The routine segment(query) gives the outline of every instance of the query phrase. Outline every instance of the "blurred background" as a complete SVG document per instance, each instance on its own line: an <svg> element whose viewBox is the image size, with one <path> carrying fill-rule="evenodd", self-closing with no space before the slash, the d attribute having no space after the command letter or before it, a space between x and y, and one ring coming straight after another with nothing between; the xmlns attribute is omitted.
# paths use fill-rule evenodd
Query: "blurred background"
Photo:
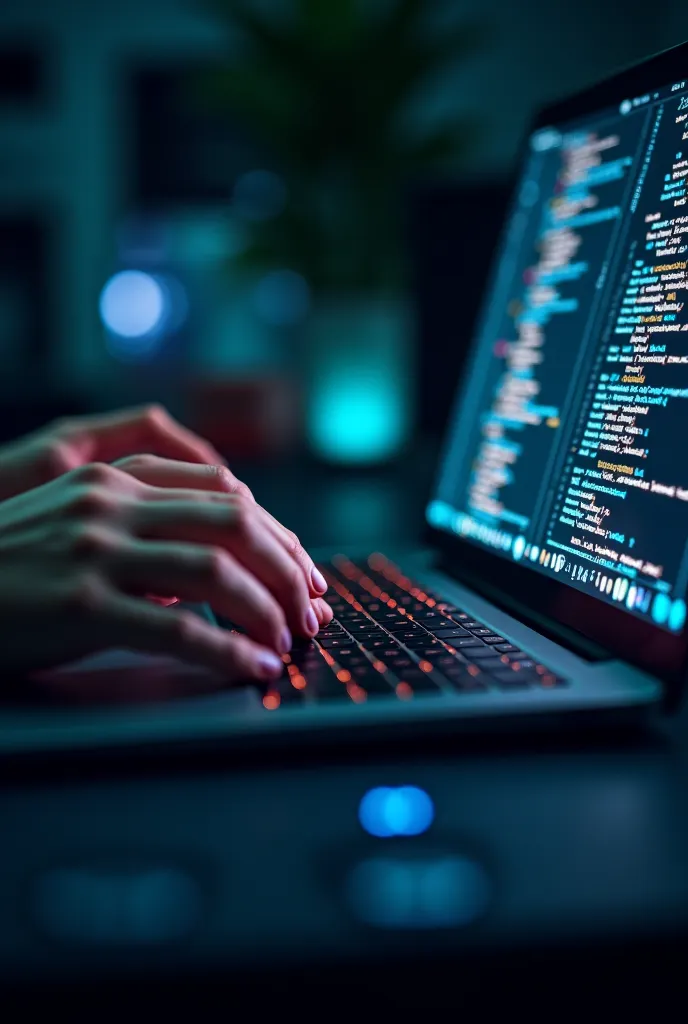
<svg viewBox="0 0 688 1024"><path fill-rule="evenodd" d="M548 7L539 0L193 0L3 0L0 17L0 440L32 428L54 416L156 400L213 441L237 466L270 467L269 479L292 479L290 466L373 468L382 479L392 465L431 467L508 195L521 137L536 106L688 36L688 10L665 5L662 17L641 0L560 0ZM358 516L372 492L365 480L358 492L348 488L332 498L340 520ZM390 520L385 503L370 509L371 529Z"/></svg>

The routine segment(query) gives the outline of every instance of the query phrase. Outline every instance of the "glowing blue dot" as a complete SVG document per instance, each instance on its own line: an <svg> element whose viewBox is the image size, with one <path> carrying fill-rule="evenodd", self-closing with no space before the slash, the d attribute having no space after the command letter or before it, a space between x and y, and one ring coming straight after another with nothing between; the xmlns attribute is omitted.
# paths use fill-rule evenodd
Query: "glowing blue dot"
<svg viewBox="0 0 688 1024"><path fill-rule="evenodd" d="M107 282L102 291L99 306L102 322L109 331L123 338L141 338L151 334L161 325L166 315L166 306L165 295L159 282L152 275L139 271L130 270L117 273Z"/></svg>
<svg viewBox="0 0 688 1024"><path fill-rule="evenodd" d="M429 524L437 527L446 526L450 521L452 517L452 508L444 502L436 500L431 502L427 505L426 512L426 519Z"/></svg>
<svg viewBox="0 0 688 1024"><path fill-rule="evenodd" d="M371 835L381 838L396 836L413 836L421 834L429 828L434 818L434 807L431 799L425 791L415 786L377 787L367 792L363 797L359 806L359 820L363 828Z"/></svg>
<svg viewBox="0 0 688 1024"><path fill-rule="evenodd" d="M253 292L253 303L255 311L264 322L274 327L289 327L294 326L304 320L310 310L310 289L305 279L299 274L290 270L280 270L266 274L256 285Z"/></svg>
<svg viewBox="0 0 688 1024"><path fill-rule="evenodd" d="M671 601L666 595L660 593L655 596L652 607L652 617L655 622L662 625L668 620L671 609Z"/></svg>
<svg viewBox="0 0 688 1024"><path fill-rule="evenodd" d="M512 550L513 558L518 561L522 558L526 547L526 539L522 536L517 536L514 541Z"/></svg>
<svg viewBox="0 0 688 1024"><path fill-rule="evenodd" d="M668 622L670 629L677 631L681 630L685 624L686 616L686 605L684 601L679 599L673 602L669 613Z"/></svg>

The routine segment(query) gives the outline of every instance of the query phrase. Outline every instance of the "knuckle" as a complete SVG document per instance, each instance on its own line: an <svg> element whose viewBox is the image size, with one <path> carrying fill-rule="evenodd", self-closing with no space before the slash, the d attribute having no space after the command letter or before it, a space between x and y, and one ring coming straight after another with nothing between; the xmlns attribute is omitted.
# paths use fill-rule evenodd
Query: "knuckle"
<svg viewBox="0 0 688 1024"><path fill-rule="evenodd" d="M160 403L151 403L144 407L143 412L143 418L154 427L158 427L169 422L170 417L166 409Z"/></svg>
<svg viewBox="0 0 688 1024"><path fill-rule="evenodd" d="M112 483L117 478L117 470L105 463L96 462L87 464L78 468L75 472L75 478L79 483L87 485L106 486Z"/></svg>
<svg viewBox="0 0 688 1024"><path fill-rule="evenodd" d="M237 497L232 506L232 526L233 530L247 540L252 534L253 530L253 511L251 505L244 498Z"/></svg>
<svg viewBox="0 0 688 1024"><path fill-rule="evenodd" d="M287 530L286 533L286 543L287 549L290 555L295 558L299 558L302 554L302 547L299 538L294 532Z"/></svg>
<svg viewBox="0 0 688 1024"><path fill-rule="evenodd" d="M246 484L236 478L232 472L225 466L221 465L210 465L208 468L209 473L216 478L220 486L220 490L248 500L252 502L253 498L252 493Z"/></svg>
<svg viewBox="0 0 688 1024"><path fill-rule="evenodd" d="M76 519L90 521L107 517L114 510L114 497L101 487L85 486L76 490L69 503L68 513Z"/></svg>
<svg viewBox="0 0 688 1024"><path fill-rule="evenodd" d="M229 560L226 553L220 548L211 548L207 553L204 566L204 576L211 585L215 586L219 586L226 582L229 564Z"/></svg>
<svg viewBox="0 0 688 1024"><path fill-rule="evenodd" d="M68 444L63 441L57 440L52 440L47 443L43 458L43 475L46 480L52 480L63 475L68 472L73 468L73 457Z"/></svg>
<svg viewBox="0 0 688 1024"><path fill-rule="evenodd" d="M73 533L71 546L72 552L76 559L80 561L95 561L110 551L112 545L111 540L103 530L89 524L76 529Z"/></svg>
<svg viewBox="0 0 688 1024"><path fill-rule="evenodd" d="M136 454L117 461L117 467L122 471L135 474L138 472L143 472L153 467L161 461L158 457L148 454Z"/></svg>
<svg viewBox="0 0 688 1024"><path fill-rule="evenodd" d="M251 503L254 503L254 497L250 488L243 482L234 477L235 485L235 493Z"/></svg>

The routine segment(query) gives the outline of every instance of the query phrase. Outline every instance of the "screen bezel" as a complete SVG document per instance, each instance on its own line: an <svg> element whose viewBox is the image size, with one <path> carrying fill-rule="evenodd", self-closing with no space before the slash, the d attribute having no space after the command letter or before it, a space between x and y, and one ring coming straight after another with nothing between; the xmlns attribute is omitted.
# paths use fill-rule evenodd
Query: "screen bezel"
<svg viewBox="0 0 688 1024"><path fill-rule="evenodd" d="M680 634L672 635L651 623L535 570L436 527L428 526L434 546L440 549L453 573L496 583L501 591L528 614L553 622L587 638L608 652L649 672L666 683L668 703L675 704L688 667L688 625ZM541 109L530 127L519 166L523 166L527 142L532 132L545 127L575 120L619 104L625 99L669 86L673 82L688 77L688 46L686 42L621 71L600 83ZM472 370L475 350L473 346L452 412L450 431L455 425L457 408L465 394L464 386ZM497 257L487 282L485 296L489 293L502 249L501 242L496 251ZM447 444L442 459L442 466L450 448Z"/></svg>

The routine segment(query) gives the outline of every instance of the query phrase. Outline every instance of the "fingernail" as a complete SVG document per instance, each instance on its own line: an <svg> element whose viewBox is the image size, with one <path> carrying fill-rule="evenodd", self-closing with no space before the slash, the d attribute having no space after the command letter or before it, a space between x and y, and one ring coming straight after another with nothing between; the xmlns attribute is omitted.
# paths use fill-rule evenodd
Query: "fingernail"
<svg viewBox="0 0 688 1024"><path fill-rule="evenodd" d="M269 678L275 678L282 674L284 668L284 664L278 656L268 651L261 651L257 656L256 660L262 676Z"/></svg>
<svg viewBox="0 0 688 1024"><path fill-rule="evenodd" d="M328 587L327 583L322 573L314 566L311 572L311 578L313 586L317 593L323 594L327 591Z"/></svg>
<svg viewBox="0 0 688 1024"><path fill-rule="evenodd" d="M309 633L313 635L317 633L319 629L319 624L315 613L313 609L309 608L305 618L306 628Z"/></svg>
<svg viewBox="0 0 688 1024"><path fill-rule="evenodd" d="M280 653L285 654L289 652L293 645L292 635L289 629L285 628L281 635L280 642Z"/></svg>

